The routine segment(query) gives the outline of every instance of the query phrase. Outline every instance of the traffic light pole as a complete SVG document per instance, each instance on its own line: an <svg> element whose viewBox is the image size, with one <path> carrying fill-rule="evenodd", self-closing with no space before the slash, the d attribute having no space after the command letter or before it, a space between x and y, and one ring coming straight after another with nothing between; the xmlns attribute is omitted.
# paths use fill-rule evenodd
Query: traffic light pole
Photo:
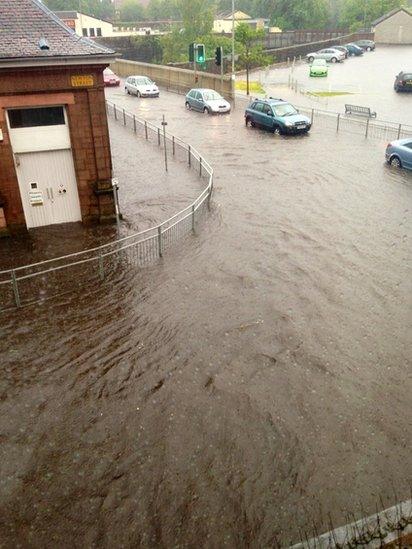
<svg viewBox="0 0 412 549"><path fill-rule="evenodd" d="M197 44L195 44L194 47L194 59L193 63L194 79L194 80L196 84L198 80L197 75L197 61L196 63L197 57Z"/></svg>

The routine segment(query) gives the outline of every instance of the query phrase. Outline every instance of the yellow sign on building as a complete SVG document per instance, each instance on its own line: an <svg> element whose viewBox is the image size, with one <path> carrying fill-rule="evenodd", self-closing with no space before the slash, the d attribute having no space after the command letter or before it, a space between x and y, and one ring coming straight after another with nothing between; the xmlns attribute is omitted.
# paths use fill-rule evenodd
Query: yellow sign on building
<svg viewBox="0 0 412 549"><path fill-rule="evenodd" d="M94 85L94 80L92 75L75 75L71 76L71 83L72 87L89 87Z"/></svg>

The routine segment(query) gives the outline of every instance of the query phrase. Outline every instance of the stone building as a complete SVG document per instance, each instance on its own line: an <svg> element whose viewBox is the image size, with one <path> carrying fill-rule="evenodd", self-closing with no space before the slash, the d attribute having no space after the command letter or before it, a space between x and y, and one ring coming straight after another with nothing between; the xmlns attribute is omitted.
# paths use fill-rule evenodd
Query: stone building
<svg viewBox="0 0 412 549"><path fill-rule="evenodd" d="M114 52L77 35L38 0L0 0L0 233L5 234L21 229L53 224L81 221L86 222L102 222L113 219L115 211L112 184L112 164L104 95L103 70L114 58Z"/></svg>
<svg viewBox="0 0 412 549"><path fill-rule="evenodd" d="M372 29L375 34L375 42L383 44L397 44L412 45L412 10L404 7L393 10L384 15L372 23Z"/></svg>

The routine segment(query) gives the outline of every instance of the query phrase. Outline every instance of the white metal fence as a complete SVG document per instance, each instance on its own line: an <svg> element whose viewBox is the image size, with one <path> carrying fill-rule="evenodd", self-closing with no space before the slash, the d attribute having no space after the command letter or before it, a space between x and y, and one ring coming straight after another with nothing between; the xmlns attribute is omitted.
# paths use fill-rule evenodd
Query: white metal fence
<svg viewBox="0 0 412 549"><path fill-rule="evenodd" d="M0 311L7 309L45 300L57 295L70 292L89 283L98 282L110 277L115 277L121 270L130 265L145 266L161 258L164 252L185 236L193 233L203 213L209 208L213 187L213 170L210 164L190 145L150 123L141 120L124 109L119 109L114 103L106 102L108 115L127 127L137 136L153 143L162 148L166 147L169 155L185 161L205 182L205 188L197 198L187 207L160 224L144 231L133 234L97 247L55 258L11 269L0 271Z"/></svg>

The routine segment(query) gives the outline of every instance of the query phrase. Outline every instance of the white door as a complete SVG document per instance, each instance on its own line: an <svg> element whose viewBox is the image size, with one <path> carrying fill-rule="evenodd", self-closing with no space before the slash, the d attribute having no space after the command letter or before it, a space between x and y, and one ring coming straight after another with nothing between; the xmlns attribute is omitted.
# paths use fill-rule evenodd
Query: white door
<svg viewBox="0 0 412 549"><path fill-rule="evenodd" d="M15 154L16 168L26 221L28 228L61 223L81 221L81 213L76 180L71 149L20 153Z"/></svg>
<svg viewBox="0 0 412 549"><path fill-rule="evenodd" d="M8 124L15 161L16 169L26 222L28 228L54 224L81 221L81 213L76 179L73 161L67 116L64 106L51 106L49 107L33 107L8 109Z"/></svg>

